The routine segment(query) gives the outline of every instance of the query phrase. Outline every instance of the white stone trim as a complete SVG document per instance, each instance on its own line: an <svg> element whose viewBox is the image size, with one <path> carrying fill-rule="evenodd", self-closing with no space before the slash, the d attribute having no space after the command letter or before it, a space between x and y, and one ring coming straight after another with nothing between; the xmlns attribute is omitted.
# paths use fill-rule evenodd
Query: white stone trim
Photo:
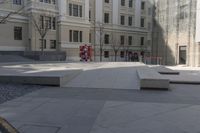
<svg viewBox="0 0 200 133"><path fill-rule="evenodd" d="M0 46L0 51L25 51L25 47L21 47L7 46Z"/></svg>

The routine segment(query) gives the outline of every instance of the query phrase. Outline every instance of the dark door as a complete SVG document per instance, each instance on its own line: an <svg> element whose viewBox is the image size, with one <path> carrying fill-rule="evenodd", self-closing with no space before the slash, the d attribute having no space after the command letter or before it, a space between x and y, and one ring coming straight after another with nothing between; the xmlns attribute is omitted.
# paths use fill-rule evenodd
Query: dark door
<svg viewBox="0 0 200 133"><path fill-rule="evenodd" d="M179 49L179 64L186 64L186 57L187 49L186 51L187 47L185 46L180 46Z"/></svg>

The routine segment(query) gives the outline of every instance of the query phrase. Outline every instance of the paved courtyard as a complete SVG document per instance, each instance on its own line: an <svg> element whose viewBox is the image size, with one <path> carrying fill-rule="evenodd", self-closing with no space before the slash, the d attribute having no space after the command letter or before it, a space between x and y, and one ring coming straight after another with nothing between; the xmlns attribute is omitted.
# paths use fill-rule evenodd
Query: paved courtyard
<svg viewBox="0 0 200 133"><path fill-rule="evenodd" d="M50 87L28 94L24 96L0 105L0 115L10 121L22 133L130 133L134 132L139 133L200 133L200 96L199 98L200 90L200 86L186 85L171 85L172 91L167 92L165 91L143 91L123 89L108 89L66 88L56 88Z"/></svg>
<svg viewBox="0 0 200 133"><path fill-rule="evenodd" d="M140 91L138 88L138 80L135 71L141 64L125 63L93 63L89 64L69 63L67 67L79 68L83 68L83 72L64 87L43 87L43 88L10 101L0 104L0 116L4 117L10 122L22 133L134 133L200 133L200 85L192 85L170 84L170 91ZM104 78L103 74L106 75L105 79L98 81L99 78ZM94 84L89 82L90 80L95 82L97 86L96 88ZM123 86L123 83L129 84ZM130 77L132 80L132 86L131 84ZM121 70L121 72L116 73ZM127 75L122 75L124 73ZM113 82L108 82L110 80Z"/></svg>

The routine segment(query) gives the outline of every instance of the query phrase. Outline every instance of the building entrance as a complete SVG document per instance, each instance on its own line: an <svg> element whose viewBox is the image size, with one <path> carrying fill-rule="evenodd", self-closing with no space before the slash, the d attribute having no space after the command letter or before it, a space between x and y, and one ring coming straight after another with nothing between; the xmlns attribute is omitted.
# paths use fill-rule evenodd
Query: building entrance
<svg viewBox="0 0 200 133"><path fill-rule="evenodd" d="M179 64L186 64L186 57L187 49L186 51L187 47L185 46L180 46L179 49Z"/></svg>

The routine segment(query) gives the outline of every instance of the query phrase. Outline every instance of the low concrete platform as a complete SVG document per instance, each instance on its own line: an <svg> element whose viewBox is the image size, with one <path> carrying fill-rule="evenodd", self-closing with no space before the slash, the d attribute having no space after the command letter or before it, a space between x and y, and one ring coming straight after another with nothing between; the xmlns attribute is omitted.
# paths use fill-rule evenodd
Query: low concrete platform
<svg viewBox="0 0 200 133"><path fill-rule="evenodd" d="M5 64L0 66L0 83L14 83L27 84L46 85L55 86L59 86L61 87L65 85L71 80L81 73L82 71L82 69L74 69L60 68L58 64L53 66L49 66L48 64L42 64L44 65L38 64L31 64L11 65L5 65ZM62 67L64 66L62 65L61 65Z"/></svg>
<svg viewBox="0 0 200 133"><path fill-rule="evenodd" d="M20 75L10 74L4 75L0 74L0 82L3 83L13 83L28 84L45 85L55 86L59 86L61 87L65 85L72 79L78 75L81 71L82 70L66 70L68 71L52 72L45 73L31 74L25 74Z"/></svg>
<svg viewBox="0 0 200 133"><path fill-rule="evenodd" d="M181 72L177 71L167 68L164 66L155 66L151 67L154 69L159 73L165 75L179 75L180 73Z"/></svg>
<svg viewBox="0 0 200 133"><path fill-rule="evenodd" d="M146 66L143 66L138 69L137 68L137 73L140 80L140 89L145 89L160 90L169 90L169 86L170 84L169 79L165 78L156 71L153 69Z"/></svg>

